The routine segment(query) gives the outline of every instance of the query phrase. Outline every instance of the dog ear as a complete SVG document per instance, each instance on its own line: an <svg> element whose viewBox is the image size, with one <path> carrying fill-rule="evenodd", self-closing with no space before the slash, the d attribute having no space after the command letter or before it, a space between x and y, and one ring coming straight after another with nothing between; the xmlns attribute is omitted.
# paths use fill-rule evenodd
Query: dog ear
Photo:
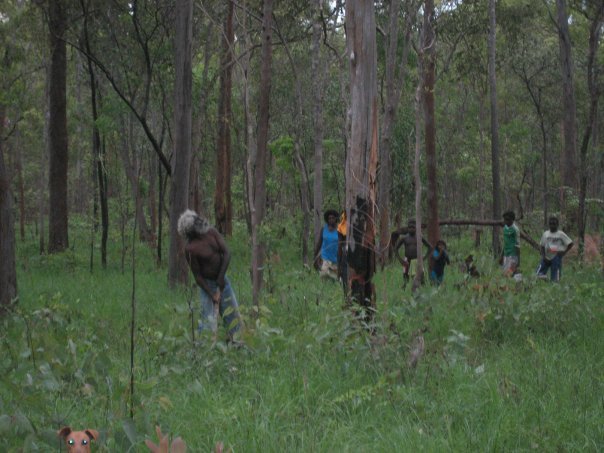
<svg viewBox="0 0 604 453"><path fill-rule="evenodd" d="M72 431L72 430L69 426L65 426L67 427L64 427L60 430L56 433L59 437L66 438Z"/></svg>
<svg viewBox="0 0 604 453"><path fill-rule="evenodd" d="M91 439L98 440L99 436L99 432L96 430L92 429L88 429L84 431Z"/></svg>

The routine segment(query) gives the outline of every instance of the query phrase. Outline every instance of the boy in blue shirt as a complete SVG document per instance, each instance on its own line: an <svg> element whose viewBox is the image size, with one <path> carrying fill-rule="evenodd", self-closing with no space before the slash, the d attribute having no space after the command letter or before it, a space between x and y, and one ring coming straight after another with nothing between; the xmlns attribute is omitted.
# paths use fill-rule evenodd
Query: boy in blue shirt
<svg viewBox="0 0 604 453"><path fill-rule="evenodd" d="M437 286L441 284L444 278L444 271L445 265L450 264L450 261L446 249L446 243L442 240L438 240L436 246L430 256L431 264L430 281Z"/></svg>

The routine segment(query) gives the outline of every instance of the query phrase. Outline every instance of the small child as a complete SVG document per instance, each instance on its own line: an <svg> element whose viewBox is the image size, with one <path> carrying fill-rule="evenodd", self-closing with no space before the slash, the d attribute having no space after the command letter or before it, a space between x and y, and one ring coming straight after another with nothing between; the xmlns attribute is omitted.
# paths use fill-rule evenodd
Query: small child
<svg viewBox="0 0 604 453"><path fill-rule="evenodd" d="M444 240L438 240L436 246L430 255L431 263L430 281L438 287L442 282L444 277L444 271L445 265L450 264L450 261L446 249L447 246Z"/></svg>
<svg viewBox="0 0 604 453"><path fill-rule="evenodd" d="M500 264L503 265L503 271L506 276L512 276L517 273L520 263L520 231L515 222L515 215L514 211L506 211L503 215L504 222L503 233L503 247L500 259Z"/></svg>
<svg viewBox="0 0 604 453"><path fill-rule="evenodd" d="M539 278L546 278L547 273L551 268L551 281L556 282L560 281L562 269L562 259L573 246L573 242L563 231L559 229L559 219L553 216L549 218L549 230L544 231L540 243L541 261L537 270L537 274Z"/></svg>
<svg viewBox="0 0 604 453"><path fill-rule="evenodd" d="M408 221L408 225L406 229L404 229L405 234L399 237L394 247L394 249L396 256L403 268L403 287L405 287L410 280L415 268L413 265L418 256L416 230L416 221L412 219ZM422 237L422 242L429 250L431 246L426 239ZM400 249L404 246L404 257L401 256Z"/></svg>

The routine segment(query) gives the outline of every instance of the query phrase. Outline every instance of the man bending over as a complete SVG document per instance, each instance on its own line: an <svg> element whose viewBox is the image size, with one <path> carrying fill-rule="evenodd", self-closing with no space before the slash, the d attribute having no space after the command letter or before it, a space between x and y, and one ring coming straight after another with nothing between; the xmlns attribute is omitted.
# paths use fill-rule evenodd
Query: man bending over
<svg viewBox="0 0 604 453"><path fill-rule="evenodd" d="M199 216L193 210L186 210L180 217L178 221L178 233L188 241L185 248L186 258L196 282L201 289L201 318L199 322L199 332L210 328L216 338L218 313L223 318L223 322L228 331L228 340L232 342L234 334L240 329L240 317L235 294L226 275L226 271L230 262L231 255L223 238L219 232L210 226L207 219Z"/></svg>

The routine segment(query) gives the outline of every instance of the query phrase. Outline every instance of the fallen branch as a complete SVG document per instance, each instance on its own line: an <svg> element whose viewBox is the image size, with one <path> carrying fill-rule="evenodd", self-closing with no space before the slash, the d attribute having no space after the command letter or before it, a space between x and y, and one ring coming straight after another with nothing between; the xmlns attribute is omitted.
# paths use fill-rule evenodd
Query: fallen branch
<svg viewBox="0 0 604 453"><path fill-rule="evenodd" d="M472 219L468 220L464 219L447 219L445 220L440 220L438 225L471 226L503 226L504 222L501 220L480 220ZM539 243L522 230L520 232L521 238L536 250L540 250ZM392 244L393 246L395 241L399 235L408 233L408 228L404 227L395 230L392 234ZM422 228L427 228L426 224L422 223Z"/></svg>
<svg viewBox="0 0 604 453"><path fill-rule="evenodd" d="M497 220L476 220L448 219L446 220L440 220L438 225L466 225L489 226L503 226L505 222ZM536 250L540 250L539 243L532 238L528 234L521 230L520 233L522 239L524 240Z"/></svg>

